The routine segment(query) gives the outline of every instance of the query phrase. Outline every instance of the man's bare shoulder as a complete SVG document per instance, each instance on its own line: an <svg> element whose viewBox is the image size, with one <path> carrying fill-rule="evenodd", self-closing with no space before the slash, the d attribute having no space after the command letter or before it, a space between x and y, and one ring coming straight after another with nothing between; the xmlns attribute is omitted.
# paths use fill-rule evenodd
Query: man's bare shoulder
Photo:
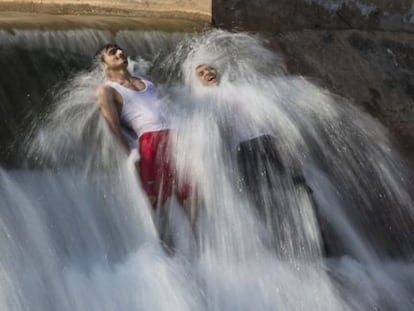
<svg viewBox="0 0 414 311"><path fill-rule="evenodd" d="M104 84L100 86L99 87L97 91L98 102L99 106L103 107L112 106L118 106L122 105L122 99L119 93L113 88L110 85Z"/></svg>
<svg viewBox="0 0 414 311"><path fill-rule="evenodd" d="M98 95L102 95L115 94L115 89L109 85L107 84L103 84L99 86L97 91L98 93Z"/></svg>

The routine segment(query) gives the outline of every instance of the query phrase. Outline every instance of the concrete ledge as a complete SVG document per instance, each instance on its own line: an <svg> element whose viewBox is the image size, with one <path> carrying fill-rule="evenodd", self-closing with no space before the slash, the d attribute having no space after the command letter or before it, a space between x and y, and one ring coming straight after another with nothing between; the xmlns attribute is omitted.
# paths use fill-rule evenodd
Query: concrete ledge
<svg viewBox="0 0 414 311"><path fill-rule="evenodd" d="M122 30L149 30L171 32L198 32L206 29L210 27L210 23L202 20L176 17L148 16L136 17L138 16L126 16L78 15L56 15L40 13L0 12L0 29L11 31L20 29L57 30L80 29L85 28L101 30L108 30L114 32Z"/></svg>
<svg viewBox="0 0 414 311"><path fill-rule="evenodd" d="M136 16L161 14L162 15L177 15L195 16L206 20L210 20L211 14L211 2L208 0L153 0L149 1L143 0L88 0L84 1L76 0L36 0L28 1L22 0L18 1L0 0L0 8L1 12L12 11L37 13L58 14L70 14L93 15L121 15Z"/></svg>
<svg viewBox="0 0 414 311"><path fill-rule="evenodd" d="M53 3L58 1L44 1L41 3L25 1L4 1L0 0L0 28L9 30L16 29L34 29L55 30L89 28L116 31L121 30L149 30L172 31L183 31L187 32L200 31L209 27L211 23L211 16L199 8L192 10L184 6L175 11L175 7L171 5L160 5L149 8L144 8L142 3L137 5L130 1L125 1L125 4L116 4L117 1L84 1L78 4L63 0L58 2L61 4ZM89 2L102 5L96 5L84 4L84 2ZM168 1L172 3L177 1Z"/></svg>

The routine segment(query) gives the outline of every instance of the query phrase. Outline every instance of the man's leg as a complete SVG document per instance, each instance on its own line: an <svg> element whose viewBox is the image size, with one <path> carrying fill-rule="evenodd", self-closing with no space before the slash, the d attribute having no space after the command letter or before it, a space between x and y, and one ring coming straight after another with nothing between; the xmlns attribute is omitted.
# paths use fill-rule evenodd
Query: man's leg
<svg viewBox="0 0 414 311"><path fill-rule="evenodd" d="M275 185L272 181L277 177L286 173L277 150L274 138L269 135L263 135L240 143L237 156L237 162L241 178L242 178L242 187L247 190L250 197L258 207L263 206L265 200L264 195L267 195Z"/></svg>
<svg viewBox="0 0 414 311"><path fill-rule="evenodd" d="M138 164L139 168L139 174L141 181L143 189L147 195L151 204L155 209L156 205L158 196L157 177L157 167L156 163L157 155L157 147L159 136L154 132L149 132L142 135L139 140L139 145L140 159Z"/></svg>

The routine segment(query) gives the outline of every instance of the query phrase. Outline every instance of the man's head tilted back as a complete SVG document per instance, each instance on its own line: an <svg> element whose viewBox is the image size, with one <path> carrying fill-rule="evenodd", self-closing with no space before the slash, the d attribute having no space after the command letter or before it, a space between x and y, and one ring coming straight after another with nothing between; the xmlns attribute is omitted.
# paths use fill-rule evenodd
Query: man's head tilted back
<svg viewBox="0 0 414 311"><path fill-rule="evenodd" d="M123 49L116 44L112 43L109 43L100 48L95 54L95 58L98 63L105 66L106 69L119 69L127 66L128 62L127 57Z"/></svg>
<svg viewBox="0 0 414 311"><path fill-rule="evenodd" d="M206 64L200 64L195 67L195 74L196 78L200 81L203 86L209 87L218 86L220 83L220 75L216 68L213 67Z"/></svg>

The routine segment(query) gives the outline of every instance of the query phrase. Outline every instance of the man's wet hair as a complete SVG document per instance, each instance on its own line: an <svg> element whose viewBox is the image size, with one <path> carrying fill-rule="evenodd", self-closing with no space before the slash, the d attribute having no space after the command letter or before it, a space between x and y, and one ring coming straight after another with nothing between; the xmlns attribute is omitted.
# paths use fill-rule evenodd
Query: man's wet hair
<svg viewBox="0 0 414 311"><path fill-rule="evenodd" d="M218 71L218 70L217 68L206 63L202 63L198 64L195 68L195 70L196 70L201 67L203 66L207 66L206 67L214 69Z"/></svg>
<svg viewBox="0 0 414 311"><path fill-rule="evenodd" d="M114 43L108 43L100 48L95 54L95 60L100 63L103 63L104 61L104 53L110 49L114 48L123 50L120 46Z"/></svg>

